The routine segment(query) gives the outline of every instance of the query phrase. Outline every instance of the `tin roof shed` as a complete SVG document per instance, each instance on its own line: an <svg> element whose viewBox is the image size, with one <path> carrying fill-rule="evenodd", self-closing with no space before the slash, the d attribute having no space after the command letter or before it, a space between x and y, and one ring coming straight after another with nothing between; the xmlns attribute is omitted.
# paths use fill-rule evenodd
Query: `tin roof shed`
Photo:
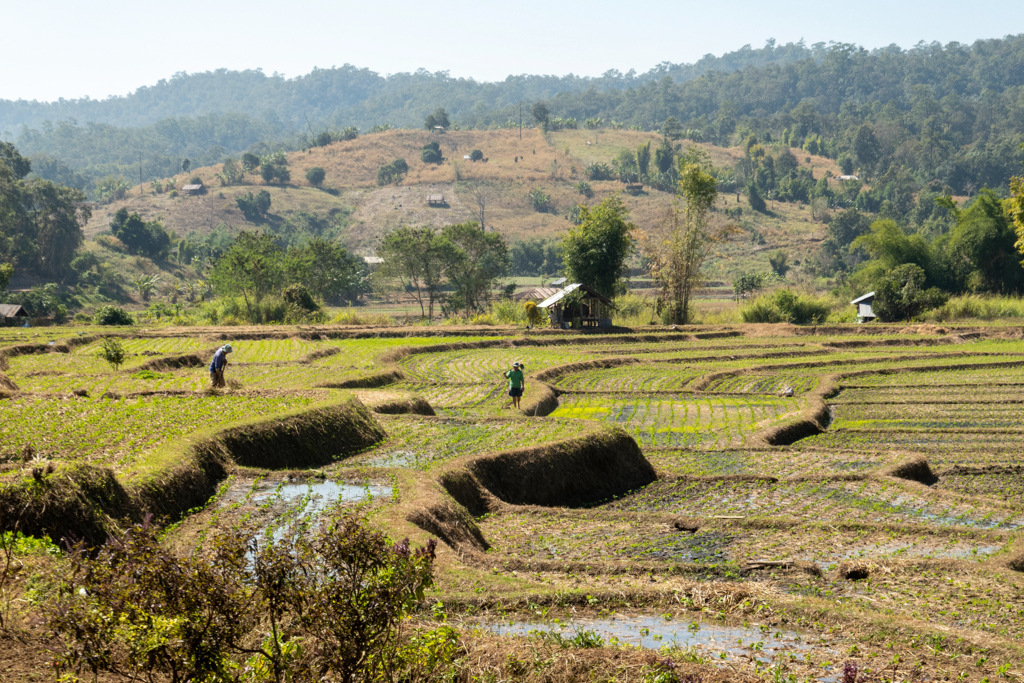
<svg viewBox="0 0 1024 683"><path fill-rule="evenodd" d="M849 303L858 306L858 322L865 322L876 318L877 317L873 312L872 305L876 294L874 291L857 298Z"/></svg>
<svg viewBox="0 0 1024 683"><path fill-rule="evenodd" d="M0 318L29 317L27 312L21 305L13 304L0 304Z"/></svg>

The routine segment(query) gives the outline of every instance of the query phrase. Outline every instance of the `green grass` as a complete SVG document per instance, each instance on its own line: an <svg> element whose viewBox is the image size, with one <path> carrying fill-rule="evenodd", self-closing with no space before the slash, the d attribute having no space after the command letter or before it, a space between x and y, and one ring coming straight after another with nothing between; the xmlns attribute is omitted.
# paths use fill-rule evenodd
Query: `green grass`
<svg viewBox="0 0 1024 683"><path fill-rule="evenodd" d="M378 417L388 434L388 438L372 451L346 461L345 465L366 465L428 469L435 464L456 457L474 454L500 451L552 442L580 436L594 429L585 422L577 420L557 420L503 419L475 420L471 418L436 418L411 415L383 415Z"/></svg>
<svg viewBox="0 0 1024 683"><path fill-rule="evenodd" d="M256 415L270 415L312 405L316 400L310 396L284 396L274 397L230 395L220 396L159 396L116 400L75 398L61 399L30 397L0 401L0 438L3 461L18 461L28 449L38 457L62 461L81 460L105 464L128 465L140 456L178 437L209 427L246 419Z"/></svg>
<svg viewBox="0 0 1024 683"><path fill-rule="evenodd" d="M645 447L676 447L729 448L743 446L748 435L785 416L797 412L804 406L800 399L776 398L755 398L690 397L668 398L635 397L623 398L593 395L566 395L551 416L604 421L621 426Z"/></svg>

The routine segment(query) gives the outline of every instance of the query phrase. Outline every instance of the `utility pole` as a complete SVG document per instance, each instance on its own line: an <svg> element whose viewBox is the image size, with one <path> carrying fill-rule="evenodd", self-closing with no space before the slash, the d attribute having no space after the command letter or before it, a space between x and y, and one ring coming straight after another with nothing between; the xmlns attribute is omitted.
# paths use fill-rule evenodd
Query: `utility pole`
<svg viewBox="0 0 1024 683"><path fill-rule="evenodd" d="M522 103L520 100L519 107L519 138L521 141L522 137Z"/></svg>

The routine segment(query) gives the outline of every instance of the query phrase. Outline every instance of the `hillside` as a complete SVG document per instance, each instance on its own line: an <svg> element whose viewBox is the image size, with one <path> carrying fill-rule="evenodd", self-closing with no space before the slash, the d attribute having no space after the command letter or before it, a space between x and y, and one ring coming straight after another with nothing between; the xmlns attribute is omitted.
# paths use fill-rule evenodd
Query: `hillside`
<svg viewBox="0 0 1024 683"><path fill-rule="evenodd" d="M664 224L675 197L651 188L636 196L625 194L619 181L592 181L593 197L585 198L575 188L586 165L595 162L609 163L621 149L635 150L640 144L659 138L653 133L623 130L569 130L545 134L532 129L519 131L453 131L442 135L423 131L393 130L287 155L292 181L285 185L266 184L257 176L246 176L244 184L224 187L216 177L222 166L199 168L188 175L198 175L209 189L205 195L171 197L169 192L156 193L150 184L132 190L125 200L97 207L85 231L90 240L107 231L111 215L123 206L148 220L159 217L177 236L206 235L222 223L231 232L259 227L278 228L303 212L340 225L340 237L347 247L364 255L372 255L379 237L399 225L442 225L480 219L474 193L486 193L485 224L512 241L533 238L560 238L571 226L565 215L576 202L592 205L619 192L638 227L655 232ZM767 251L783 247L797 260L804 258L821 238L823 226L811 220L809 209L803 205L778 203L768 215L753 213L744 199L731 195L720 198L719 209L744 208L736 223L742 229L723 251L717 269L723 279L741 271L767 268ZM236 205L236 196L265 189L272 198L269 220L259 225L246 220ZM407 160L410 172L398 185L377 186L377 169L399 157ZM686 142L706 150L716 166L731 167L743 156L741 149ZM831 160L795 150L800 166L811 168L816 178L840 171ZM419 160L421 146L436 139L447 159L441 165L425 164ZM552 196L553 211L535 212L527 195L535 187ZM322 166L327 173L323 189L312 188L304 179L307 169ZM427 207L428 194L443 194L448 205L438 208ZM479 148L487 161L472 162L462 158ZM180 175L164 182L180 189L187 177Z"/></svg>

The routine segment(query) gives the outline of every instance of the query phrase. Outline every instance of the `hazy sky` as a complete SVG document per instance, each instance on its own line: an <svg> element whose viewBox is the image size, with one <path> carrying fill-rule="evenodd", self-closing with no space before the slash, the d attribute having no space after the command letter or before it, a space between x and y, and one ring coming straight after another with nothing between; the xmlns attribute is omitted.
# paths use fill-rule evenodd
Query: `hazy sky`
<svg viewBox="0 0 1024 683"><path fill-rule="evenodd" d="M180 71L259 68L291 77L307 73L313 68L352 64L385 74L423 69L491 81L522 73L597 75L611 69L645 71L661 61L692 62L708 53L721 54L748 44L760 48L769 37L782 43L804 39L809 43L834 41L855 43L871 48L893 44L909 47L920 41L965 42L1024 32L1024 2L1004 0L977 5L963 0L855 0L694 2L677 0L562 2L556 0L472 1L326 1L208 0L204 2L148 2L113 0L1 0L0 13L4 39L0 41L0 98L49 100L122 95Z"/></svg>

